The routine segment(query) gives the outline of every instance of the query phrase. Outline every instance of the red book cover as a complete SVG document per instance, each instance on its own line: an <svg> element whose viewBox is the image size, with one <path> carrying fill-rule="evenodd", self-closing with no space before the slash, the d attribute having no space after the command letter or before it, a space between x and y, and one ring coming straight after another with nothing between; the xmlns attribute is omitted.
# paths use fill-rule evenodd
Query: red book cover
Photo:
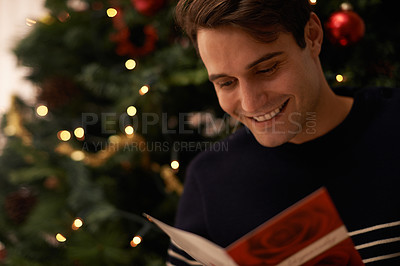
<svg viewBox="0 0 400 266"><path fill-rule="evenodd" d="M276 216L235 242L227 248L228 254L240 265L364 265L338 214L335 207L328 194L326 189L322 188L312 194Z"/></svg>
<svg viewBox="0 0 400 266"><path fill-rule="evenodd" d="M253 266L267 265L290 266L303 265L307 266L316 265L326 265L355 266L364 265L361 258L348 234L347 230L342 221L326 189L323 187L264 223L236 241L226 248L222 248L208 240L195 234L178 229L165 224L149 215L145 215L149 220L155 223L170 236L173 243L204 265L230 266L239 265Z"/></svg>

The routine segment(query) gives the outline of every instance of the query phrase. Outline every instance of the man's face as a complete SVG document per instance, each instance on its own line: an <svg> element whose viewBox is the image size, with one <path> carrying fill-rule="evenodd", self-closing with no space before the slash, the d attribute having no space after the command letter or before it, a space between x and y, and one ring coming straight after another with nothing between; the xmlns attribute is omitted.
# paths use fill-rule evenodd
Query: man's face
<svg viewBox="0 0 400 266"><path fill-rule="evenodd" d="M198 33L198 44L200 55L208 71L210 81L214 84L221 108L248 127L262 146L273 147L289 142L295 142L300 133L304 133L307 117L316 115L321 84L318 56L307 47L303 49L299 47L291 34L282 32L276 40L270 43L263 43L252 38L242 30L231 26L225 26L214 29L201 29Z"/></svg>

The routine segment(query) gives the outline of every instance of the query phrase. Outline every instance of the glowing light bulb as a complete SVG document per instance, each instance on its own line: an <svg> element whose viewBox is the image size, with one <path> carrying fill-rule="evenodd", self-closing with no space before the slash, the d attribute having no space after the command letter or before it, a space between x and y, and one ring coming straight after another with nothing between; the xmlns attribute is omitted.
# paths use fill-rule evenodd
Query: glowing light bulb
<svg viewBox="0 0 400 266"><path fill-rule="evenodd" d="M71 227L72 227L73 230L77 230L81 227L83 226L83 222L82 219L78 218L76 218L73 223Z"/></svg>
<svg viewBox="0 0 400 266"><path fill-rule="evenodd" d="M81 161L85 159L85 155L84 152L83 152L79 150L72 152L70 156L72 160L77 161Z"/></svg>
<svg viewBox="0 0 400 266"><path fill-rule="evenodd" d="M108 8L106 12L108 17L109 17L111 18L116 16L118 12L117 11L115 8Z"/></svg>
<svg viewBox="0 0 400 266"><path fill-rule="evenodd" d="M129 70L133 70L136 66L136 61L132 59L128 59L125 63L125 67Z"/></svg>
<svg viewBox="0 0 400 266"><path fill-rule="evenodd" d="M336 78L337 82L343 82L344 81L344 77L342 75L338 74L337 76L336 74Z"/></svg>
<svg viewBox="0 0 400 266"><path fill-rule="evenodd" d="M84 136L84 129L81 127L79 127L74 130L74 134L78 139L82 139Z"/></svg>
<svg viewBox="0 0 400 266"><path fill-rule="evenodd" d="M141 87L139 91L139 94L142 95L146 94L149 90L149 86L145 85Z"/></svg>
<svg viewBox="0 0 400 266"><path fill-rule="evenodd" d="M316 5L317 1L318 0L309 0L309 3L312 5Z"/></svg>
<svg viewBox="0 0 400 266"><path fill-rule="evenodd" d="M48 114L48 110L47 106L43 105L41 105L36 108L36 112L38 115L43 117L47 115Z"/></svg>
<svg viewBox="0 0 400 266"><path fill-rule="evenodd" d="M62 234L58 233L57 232L56 239L57 241L62 243L63 242L67 241L66 240L66 239Z"/></svg>
<svg viewBox="0 0 400 266"><path fill-rule="evenodd" d="M142 239L142 237L140 236L136 236L131 240L130 245L133 247L135 247L141 243Z"/></svg>
<svg viewBox="0 0 400 266"><path fill-rule="evenodd" d="M137 109L133 106L129 106L126 111L129 116L135 116L137 112Z"/></svg>
<svg viewBox="0 0 400 266"><path fill-rule="evenodd" d="M71 133L70 132L66 130L61 130L63 131L59 131L57 134L58 139L64 141L66 141L70 140L71 136Z"/></svg>
<svg viewBox="0 0 400 266"><path fill-rule="evenodd" d="M125 129L125 133L128 135L132 135L134 132L134 128L131 126L126 126Z"/></svg>
<svg viewBox="0 0 400 266"><path fill-rule="evenodd" d="M179 162L177 160L173 160L171 163L171 168L176 170L177 169L179 168Z"/></svg>

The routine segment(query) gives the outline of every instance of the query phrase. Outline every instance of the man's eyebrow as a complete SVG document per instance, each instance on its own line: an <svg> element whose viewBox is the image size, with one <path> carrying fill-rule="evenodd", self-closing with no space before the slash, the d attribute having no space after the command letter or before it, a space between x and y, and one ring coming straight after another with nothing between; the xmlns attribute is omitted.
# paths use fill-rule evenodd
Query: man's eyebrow
<svg viewBox="0 0 400 266"><path fill-rule="evenodd" d="M276 52L268 53L264 55L258 59L251 63L246 66L246 69L249 69L255 66L260 63L271 59L284 53L283 51L278 51ZM229 75L222 73L220 74L212 74L209 76L209 80L212 82L217 79L222 77L226 77Z"/></svg>
<svg viewBox="0 0 400 266"><path fill-rule="evenodd" d="M264 55L258 59L251 63L246 66L246 69L249 69L255 66L260 63L271 59L284 53L285 52L279 51L276 52L268 53Z"/></svg>
<svg viewBox="0 0 400 266"><path fill-rule="evenodd" d="M222 73L220 74L213 74L209 76L209 80L212 82L217 79L221 78L222 77L226 77L229 75Z"/></svg>

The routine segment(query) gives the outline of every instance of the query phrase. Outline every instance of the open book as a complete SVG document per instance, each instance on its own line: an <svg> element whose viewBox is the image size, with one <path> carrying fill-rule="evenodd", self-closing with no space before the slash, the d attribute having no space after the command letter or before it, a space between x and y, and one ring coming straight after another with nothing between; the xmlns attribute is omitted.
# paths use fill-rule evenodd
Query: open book
<svg viewBox="0 0 400 266"><path fill-rule="evenodd" d="M227 247L223 248L204 238L195 234L172 227L146 214L147 218L161 228L164 232L170 236L172 242L202 264L207 265L227 266L240 265L286 265L290 266L299 265L364 265L349 236L346 229L337 212L325 188L321 188L256 228Z"/></svg>

